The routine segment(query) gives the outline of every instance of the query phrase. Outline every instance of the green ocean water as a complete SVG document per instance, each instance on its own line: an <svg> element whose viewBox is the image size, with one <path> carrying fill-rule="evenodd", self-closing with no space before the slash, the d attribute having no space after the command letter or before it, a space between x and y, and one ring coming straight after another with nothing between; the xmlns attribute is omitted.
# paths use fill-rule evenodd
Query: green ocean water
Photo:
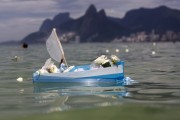
<svg viewBox="0 0 180 120"><path fill-rule="evenodd" d="M66 58L69 65L78 65L91 63L94 59L103 54L109 55L114 54L116 55L125 62L125 75L136 81L132 85L111 87L102 87L97 85L96 87L87 87L80 84L76 85L77 84L70 85L66 83L59 85L35 85L32 81L32 73L44 65L45 60L49 58L49 55L46 49L45 45L29 45L28 49L24 49L18 45L1 45L0 50L0 118L5 119L50 119L56 117L53 119L77 119L82 118L79 116L97 115L97 119L118 119L123 113L125 120L125 116L131 114L135 116L135 118L148 118L152 115L156 119L173 117L174 120L179 118L177 111L179 110L180 102L180 43L157 43L154 45L151 43L89 43L85 44L63 44L63 46ZM16 79L20 77L24 78L22 82L18 82ZM20 57L17 61L11 60L16 56ZM103 114L108 117L102 117L101 114ZM171 114L169 117L167 113ZM46 116L44 118L40 115ZM118 48L119 52L116 52ZM74 117L69 117L70 115Z"/></svg>

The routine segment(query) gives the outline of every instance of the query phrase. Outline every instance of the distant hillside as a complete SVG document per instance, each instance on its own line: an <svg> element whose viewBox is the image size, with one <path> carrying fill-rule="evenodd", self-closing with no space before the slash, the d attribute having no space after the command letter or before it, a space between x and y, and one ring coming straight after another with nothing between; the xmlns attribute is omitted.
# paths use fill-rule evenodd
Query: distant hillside
<svg viewBox="0 0 180 120"><path fill-rule="evenodd" d="M20 44L19 41L11 40L8 41L0 42L0 45L16 45Z"/></svg>
<svg viewBox="0 0 180 120"><path fill-rule="evenodd" d="M51 28L57 27L62 24L66 22L67 21L72 20L74 19L70 18L70 14L68 13L60 13L54 17L53 20L47 19L43 22L39 30L39 31L43 32L47 32L47 33L51 31L53 29Z"/></svg>
<svg viewBox="0 0 180 120"><path fill-rule="evenodd" d="M75 20L69 21L64 24L62 24L58 27L59 29L65 31L63 32L72 31L76 33L76 34L80 36L81 39L80 42L109 42L114 39L114 38L119 37L129 32L125 27L123 27L115 22L112 21L108 19L104 10L97 11L94 5L91 5L87 10L83 16Z"/></svg>
<svg viewBox="0 0 180 120"><path fill-rule="evenodd" d="M47 38L53 27L55 27L57 30L58 34L62 35L63 33L67 33L71 32L80 37L80 42L109 42L113 40L115 38L121 37L123 35L129 33L128 29L124 27L123 27L117 23L112 21L108 19L104 10L97 11L94 5L90 5L90 6L87 10L84 15L77 19L73 19L69 17L69 13L60 13L59 15L55 16L53 20L48 19L44 21L40 28L41 29L37 32L32 33L25 37L22 41L24 43L40 43L44 42Z"/></svg>
<svg viewBox="0 0 180 120"><path fill-rule="evenodd" d="M179 32L180 30L180 11L178 10L171 9L167 7L163 6L152 9L148 9L142 8L136 10L132 10L128 12L122 20L118 21L121 25L122 24L130 29L134 32L144 31L149 32L153 30L153 29L158 33L163 33L167 31L167 30L171 30L175 32Z"/></svg>
<svg viewBox="0 0 180 120"><path fill-rule="evenodd" d="M55 16L52 20L48 19L45 20L40 27L39 31L31 33L24 38L21 42L22 43L45 43L45 41L48 37L52 29L52 28L56 28L60 25L70 20L74 20L71 18L70 19L69 13L59 13L59 14Z"/></svg>
<svg viewBox="0 0 180 120"><path fill-rule="evenodd" d="M168 8L169 7L162 6L152 9L141 8L139 9L128 11L124 18L120 19L121 18L114 18L106 15L105 11L103 9L99 11L98 12L94 5L90 5L88 9L86 11L84 15L76 19L73 19L69 17L69 13L61 13L55 16L52 20L48 19L45 20L40 27L39 31L30 34L24 38L21 42L26 43L45 43L45 41L54 27L56 28L59 36L63 36L61 38L63 42L68 42L71 38L71 40L76 38L76 37L80 38L80 42L110 42L114 39L116 38L120 38L125 35L126 36L130 35L131 33L142 32L142 31L147 32L151 32L153 29L156 33L160 34L164 33L168 30L170 30L176 32L180 32L180 11Z"/></svg>

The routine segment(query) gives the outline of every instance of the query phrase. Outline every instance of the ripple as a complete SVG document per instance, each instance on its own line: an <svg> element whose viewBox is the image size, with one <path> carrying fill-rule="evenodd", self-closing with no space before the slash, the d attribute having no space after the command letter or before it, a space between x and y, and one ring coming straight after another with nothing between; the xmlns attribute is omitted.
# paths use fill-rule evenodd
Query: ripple
<svg viewBox="0 0 180 120"><path fill-rule="evenodd" d="M178 91L176 92L171 95L176 96L180 97L180 91Z"/></svg>
<svg viewBox="0 0 180 120"><path fill-rule="evenodd" d="M138 91L138 93L143 94L163 94L168 93L177 92L177 90L169 89L146 89Z"/></svg>
<svg viewBox="0 0 180 120"><path fill-rule="evenodd" d="M121 103L125 101L129 102L148 102L146 103L153 102L166 103L167 101L171 101L175 104L179 104L180 98L180 84L179 77L180 71L179 60L180 54L179 49L180 43L173 44L167 43L158 43L153 50L157 52L154 56L150 55L152 50L152 43L138 43L128 44L129 53L122 52L127 47L122 47L127 45L127 43L115 44L96 43L88 44L64 44L63 46L67 61L68 61L69 65L77 65L88 64L92 62L96 57L102 54L108 54L104 51L107 49L110 51L108 55L114 51L116 55L122 59L125 63L125 76L129 76L130 78L126 77L126 82L124 88L122 89L117 86L113 88L109 87L102 88L98 86L93 88L82 87L82 85L75 87L71 89L65 89L66 85L61 83L62 89L57 89L57 87L53 87L49 83L47 87L43 86L37 87L32 85L32 73L43 65L45 61L49 56L47 51L45 45L32 45L26 50L22 49L17 46L8 46L10 47L2 46L0 48L0 52L1 56L0 63L1 68L0 69L0 85L1 105L3 105L6 110L0 109L0 115L4 112L8 114L17 112L22 114L29 113L37 113L48 110L51 105L53 109L54 108L59 108L60 105L63 109L84 108L88 106L96 107L98 106L113 105L111 104ZM15 62L11 60L13 56L17 56L16 55L22 58L20 61ZM69 96L67 102L61 104L60 100L65 96ZM20 76L24 78L23 83L19 83L15 80ZM114 48L118 49L119 53L115 52ZM11 109L12 104L15 109ZM135 79L134 82L131 78ZM135 83L138 81L140 83ZM50 90L48 86L50 85Z"/></svg>

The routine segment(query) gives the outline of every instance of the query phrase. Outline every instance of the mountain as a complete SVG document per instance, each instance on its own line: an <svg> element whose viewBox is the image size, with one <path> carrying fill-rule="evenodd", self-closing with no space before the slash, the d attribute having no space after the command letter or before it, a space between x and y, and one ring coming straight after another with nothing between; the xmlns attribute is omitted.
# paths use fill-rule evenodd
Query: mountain
<svg viewBox="0 0 180 120"><path fill-rule="evenodd" d="M0 45L19 45L20 44L19 41L11 40L8 41L0 42Z"/></svg>
<svg viewBox="0 0 180 120"><path fill-rule="evenodd" d="M24 38L21 42L24 43L45 43L45 41L48 37L52 29L52 28L56 28L58 34L61 38L60 39L65 42L69 42L71 38L72 39L75 39L76 37L80 38L80 42L111 42L113 39L120 38L123 36L127 36L133 33L141 32L143 31L147 33L151 32L152 30L161 35L169 30L173 31L174 32L180 32L180 11L178 10L172 9L165 6L161 6L153 9L141 8L135 10L131 10L126 13L125 17L121 19L108 16L106 14L104 10L97 11L97 10L94 5L90 5L88 9L86 10L85 14L80 17L76 19L71 19L69 13L61 13L55 16L52 20L50 19L46 19L42 24L40 27L39 31L30 34Z"/></svg>
<svg viewBox="0 0 180 120"><path fill-rule="evenodd" d="M118 37L122 36L124 34L130 32L124 27L123 27L115 22L112 21L108 19L104 10L97 11L94 5L90 5L90 6L87 10L83 16L75 20L69 21L64 24L61 24L58 28L62 30L63 32L72 31L76 33L76 34L80 36L81 40L80 42L109 42L115 38Z"/></svg>
<svg viewBox="0 0 180 120"><path fill-rule="evenodd" d="M42 24L40 27L39 31L31 33L25 37L23 39L21 42L22 43L44 43L45 41L48 37L53 27L54 29L54 27L57 28L57 26L58 26L70 20L70 21L74 19L70 18L70 14L68 13L59 13L59 14L55 16L52 20L50 19L46 19Z"/></svg>
<svg viewBox="0 0 180 120"><path fill-rule="evenodd" d="M69 17L69 13L61 13L56 16L55 16L53 20L47 19L43 22L38 32L35 32L30 34L24 38L21 42L24 43L44 43L54 26L56 28L59 35L65 34L70 32L75 33L75 35L80 37L80 42L109 42L115 38L120 37L123 35L128 33L129 32L127 28L123 27L119 24L108 19L104 10L97 11L97 10L94 5L90 5L88 9L86 11L84 15L79 18L75 19L73 19Z"/></svg>
<svg viewBox="0 0 180 120"><path fill-rule="evenodd" d="M39 30L39 31L44 32L49 32L53 29L52 28L56 27L69 20L72 20L72 18L70 18L70 14L68 13L60 13L54 17L53 20L47 19L43 22Z"/></svg>
<svg viewBox="0 0 180 120"><path fill-rule="evenodd" d="M128 12L127 13L124 18L118 21L121 24L130 29L134 32L138 32L143 31L149 32L153 30L154 30L158 33L163 33L167 31L167 30L171 30L175 32L179 32L180 30L180 11L178 10L171 9L165 6L162 6L152 9L141 8L136 10L132 10Z"/></svg>
<svg viewBox="0 0 180 120"><path fill-rule="evenodd" d="M32 44L41 43L45 43L45 41L48 37L50 33L49 33L38 31L39 32L34 32L26 36L20 43Z"/></svg>

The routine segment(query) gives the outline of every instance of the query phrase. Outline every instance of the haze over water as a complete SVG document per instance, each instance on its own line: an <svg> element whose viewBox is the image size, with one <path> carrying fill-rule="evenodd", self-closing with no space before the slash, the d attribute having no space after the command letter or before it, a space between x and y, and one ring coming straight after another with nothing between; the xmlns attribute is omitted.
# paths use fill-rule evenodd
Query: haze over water
<svg viewBox="0 0 180 120"><path fill-rule="evenodd" d="M119 86L101 87L101 85L96 85L93 87L86 87L82 85L72 84L72 88L71 85L65 83L58 86L52 85L53 86L36 85L32 83L32 75L34 71L40 68L44 65L45 60L49 58L45 45L31 45L26 49L21 48L21 46L0 46L0 77L0 116L4 116L13 115L13 116L40 113L47 113L57 111L64 111L91 108L98 108L104 106L111 106L123 104L136 103L148 104L152 102L155 106L160 104L169 105L173 107L174 105L179 106L180 104L180 58L180 43L157 43L155 46L151 43L89 43L85 44L63 44L63 46L66 58L69 65L74 65L89 64L100 55L105 54L109 55L114 54L116 55L125 62L125 76L129 77L137 82L126 86ZM19 76L23 78L23 82L19 82L16 80ZM13 61L14 56L20 57L19 61ZM107 49L110 52L106 53Z"/></svg>

